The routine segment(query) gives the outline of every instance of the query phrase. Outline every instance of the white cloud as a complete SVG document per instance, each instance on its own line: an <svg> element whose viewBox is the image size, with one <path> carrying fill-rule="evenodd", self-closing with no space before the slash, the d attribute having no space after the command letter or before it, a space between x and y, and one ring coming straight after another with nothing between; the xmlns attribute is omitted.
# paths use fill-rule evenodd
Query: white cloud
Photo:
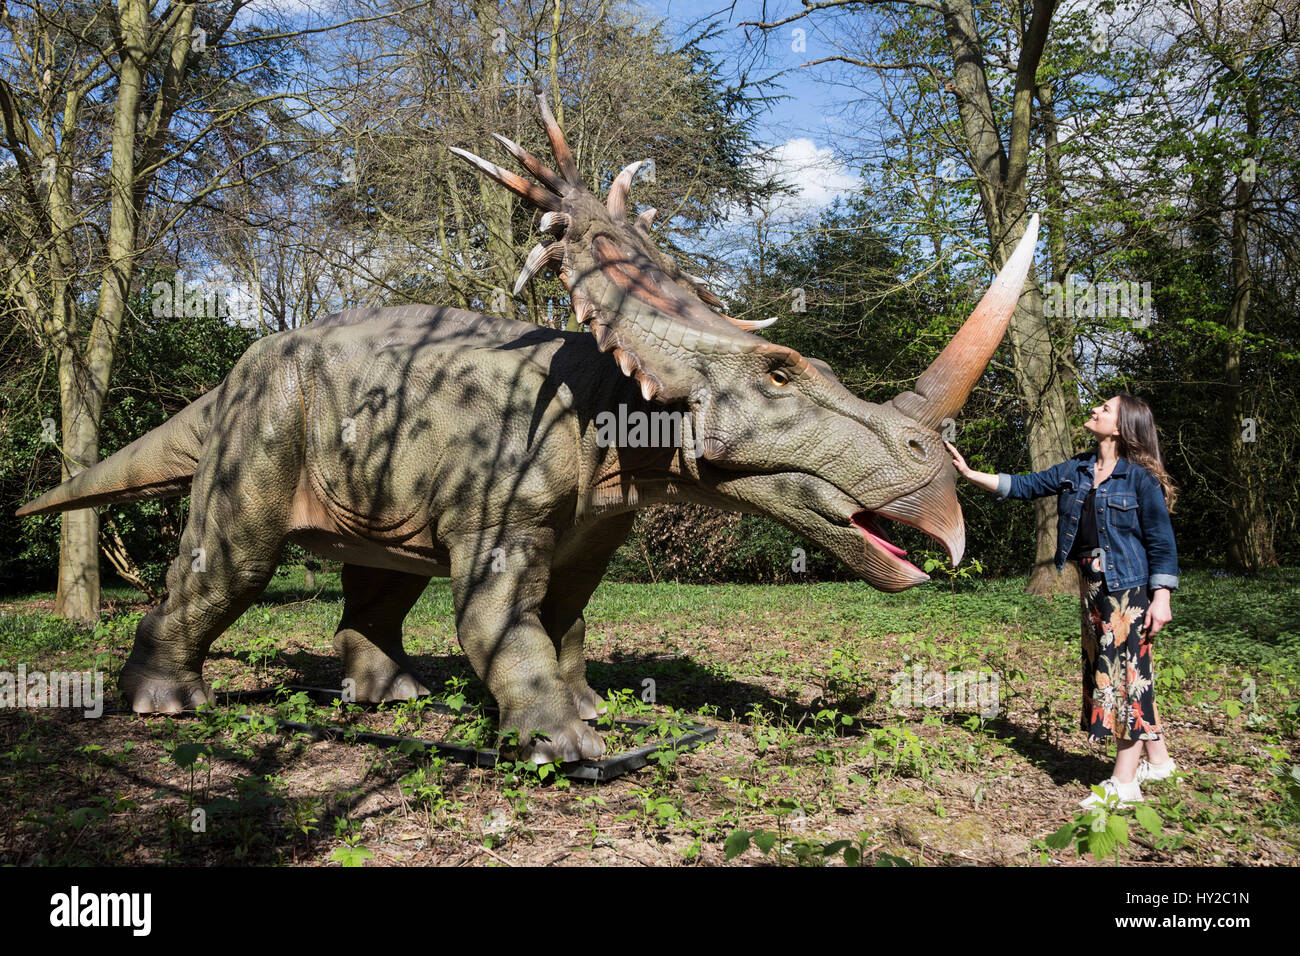
<svg viewBox="0 0 1300 956"><path fill-rule="evenodd" d="M776 148L764 165L764 171L775 174L798 190L794 195L782 197L777 207L781 213L797 215L817 211L830 205L836 197L845 197L858 187L858 177L850 173L848 167L838 160L830 147L819 147L809 138L797 137L788 140Z"/></svg>
<svg viewBox="0 0 1300 956"><path fill-rule="evenodd" d="M775 176L794 190L790 193L783 194L768 202L763 208L746 211L742 205L734 204L724 216L723 231L746 227L762 218L769 228L815 216L838 198L846 197L858 188L859 180L844 163L837 159L832 148L827 146L819 147L811 138L794 137L770 149L766 156L754 163L759 177Z"/></svg>
<svg viewBox="0 0 1300 956"><path fill-rule="evenodd" d="M740 203L730 205L718 226L696 242L689 237L680 237L688 250L696 243L708 258L733 260L738 263L745 259L760 222L766 242L786 241L814 219L837 198L846 198L859 188L860 178L844 163L838 159L832 147L819 145L809 137L793 137L778 145L770 148L762 159L755 159L754 164L759 177L776 176L793 189L793 193L780 195L760 208L747 209ZM714 290L725 298L735 293L732 284L725 276L716 276Z"/></svg>

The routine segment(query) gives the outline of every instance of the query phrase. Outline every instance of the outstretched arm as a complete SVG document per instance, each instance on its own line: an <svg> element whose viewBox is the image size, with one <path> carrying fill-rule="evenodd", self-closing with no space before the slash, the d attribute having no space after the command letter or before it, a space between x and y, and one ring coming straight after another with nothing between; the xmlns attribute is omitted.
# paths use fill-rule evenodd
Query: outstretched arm
<svg viewBox="0 0 1300 956"><path fill-rule="evenodd" d="M954 457L954 466L963 477L987 491L998 491L998 476L994 474L975 471L968 466L963 456L949 443L945 441L945 445Z"/></svg>
<svg viewBox="0 0 1300 956"><path fill-rule="evenodd" d="M963 476L986 490L996 492L1000 501L1006 498L1021 499L1031 499L1059 493L1065 476L1072 472L1072 459L1068 459L1041 471L1021 475L997 474L977 472L969 468L963 458L950 443L944 442L954 457L954 465Z"/></svg>

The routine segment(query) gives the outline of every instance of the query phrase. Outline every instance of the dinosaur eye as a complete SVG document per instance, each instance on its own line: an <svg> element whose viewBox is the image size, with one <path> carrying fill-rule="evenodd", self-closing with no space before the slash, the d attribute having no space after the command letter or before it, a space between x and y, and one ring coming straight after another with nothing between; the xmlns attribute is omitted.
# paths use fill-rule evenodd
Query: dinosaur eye
<svg viewBox="0 0 1300 956"><path fill-rule="evenodd" d="M920 443L915 440L909 440L908 444L908 448L911 454L919 460L925 460L926 454L924 447Z"/></svg>
<svg viewBox="0 0 1300 956"><path fill-rule="evenodd" d="M787 371L781 368L776 368L770 374L770 379L774 385L781 387L786 386L790 382L790 377Z"/></svg>

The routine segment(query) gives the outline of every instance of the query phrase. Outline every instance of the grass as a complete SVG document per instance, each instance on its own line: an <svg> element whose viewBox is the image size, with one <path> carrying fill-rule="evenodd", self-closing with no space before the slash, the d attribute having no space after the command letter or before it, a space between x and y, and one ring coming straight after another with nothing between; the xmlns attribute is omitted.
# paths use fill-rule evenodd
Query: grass
<svg viewBox="0 0 1300 956"><path fill-rule="evenodd" d="M419 701L373 708L319 705L300 697L246 709L250 723L228 707L197 716L143 718L111 711L98 721L60 710L0 710L0 864L280 862L291 865L513 864L518 863L893 865L976 863L1035 865L1300 863L1300 569L1281 569L1251 580L1188 572L1173 602L1174 620L1155 640L1157 699L1180 774L1145 788L1145 809L1081 812L1076 802L1109 773L1114 748L1090 743L1079 729L1078 600L1028 598L1019 579L972 580L886 595L854 582L775 586L602 585L588 609L589 680L620 711L666 720L705 720L720 727L719 740L689 754L666 753L650 767L600 787L567 781L552 768L470 768L414 751L272 734L269 715L489 745L494 736L485 693L456 645L448 582L434 581L405 622L406 646L438 695L463 707L456 717L439 717ZM330 641L343 606L336 576L321 572L311 593L293 568L213 645L205 676L227 690L296 683L338 687L341 675ZM131 591L108 592L112 610L92 629L48 617L50 594L0 602L0 670L104 670L109 695L144 607ZM1000 691L996 717L969 707L895 707L891 676L916 664L928 671L996 673ZM616 750L636 745L632 738L608 738Z"/></svg>

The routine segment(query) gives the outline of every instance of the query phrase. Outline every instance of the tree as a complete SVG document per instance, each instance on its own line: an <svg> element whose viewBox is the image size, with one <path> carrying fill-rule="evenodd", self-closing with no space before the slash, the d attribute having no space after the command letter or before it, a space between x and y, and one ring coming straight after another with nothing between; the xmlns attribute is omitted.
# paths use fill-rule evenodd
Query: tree
<svg viewBox="0 0 1300 956"><path fill-rule="evenodd" d="M440 302L557 325L569 316L568 296L557 281L534 282L520 303L510 294L528 251L537 241L535 217L507 192L487 184L447 151L455 145L512 166L491 135L501 132L527 149L544 152L544 141L531 108L531 73L549 82L557 120L563 125L586 180L604 190L624 165L650 158L633 187L633 205L659 208L656 231L659 242L693 236L722 217L728 207L764 190L751 163L754 104L747 89L728 85L703 47L704 36L678 44L626 5L602 0L542 0L511 6L434 0L429 5L359 26L352 34L349 80L323 108L331 129L321 154L331 156L333 171L321 169L321 217L336 225L346 256L335 254L330 268L353 276L358 294L371 303Z"/></svg>
<svg viewBox="0 0 1300 956"><path fill-rule="evenodd" d="M293 61L287 40L295 34L235 24L248 3L174 3L156 16L149 0L119 0L115 2L7 3L0 21L6 56L0 82L3 145L13 162L3 173L5 251L2 292L14 316L57 370L61 416L59 448L65 480L99 460L101 419L134 282L143 261L195 206L219 191L254 179L278 163L276 152L293 142L283 135L289 119L277 104L285 94L262 89L282 81L282 64ZM63 515L56 613L83 621L96 618L99 610L99 521L89 508Z"/></svg>
<svg viewBox="0 0 1300 956"><path fill-rule="evenodd" d="M1031 163L1039 66L1046 51L1056 0L1029 0L1008 4L978 4L973 0L820 0L806 3L804 11L779 20L745 23L767 34L790 23L838 12L862 12L859 29L841 32L836 52L805 64L839 63L883 75L900 72L929 110L939 115L951 112L938 98L951 94L954 133L950 141L972 174L992 264L1000 268L1024 233L1028 220ZM1008 330L1017 390L1022 403L1031 468L1042 469L1074 453L1070 424L1077 409L1077 397L1064 386L1067 349L1055 341L1045 313L1042 290L1033 271ZM1036 501L1037 551L1027 590L1040 594L1078 590L1073 568L1059 578L1055 571L1056 517L1054 501ZM979 26L985 18L999 21L993 35L1009 39L1006 45L993 45ZM849 22L842 16L835 22L842 28Z"/></svg>
<svg viewBox="0 0 1300 956"><path fill-rule="evenodd" d="M1155 158L1129 193L1145 208L1166 210L1134 232L1134 241L1158 277L1161 322L1135 374L1167 382L1167 410L1176 429L1178 450L1187 462L1189 512L1199 515L1195 546L1243 572L1276 565L1282 525L1295 526L1295 481L1288 451L1295 448L1297 371L1295 267L1300 258L1299 165L1295 151L1298 129L1295 106L1300 57L1291 38L1300 27L1300 5L1291 0L1259 0L1227 5L1178 0L1152 43L1157 51L1148 79L1161 121L1148 127L1142 148Z"/></svg>

